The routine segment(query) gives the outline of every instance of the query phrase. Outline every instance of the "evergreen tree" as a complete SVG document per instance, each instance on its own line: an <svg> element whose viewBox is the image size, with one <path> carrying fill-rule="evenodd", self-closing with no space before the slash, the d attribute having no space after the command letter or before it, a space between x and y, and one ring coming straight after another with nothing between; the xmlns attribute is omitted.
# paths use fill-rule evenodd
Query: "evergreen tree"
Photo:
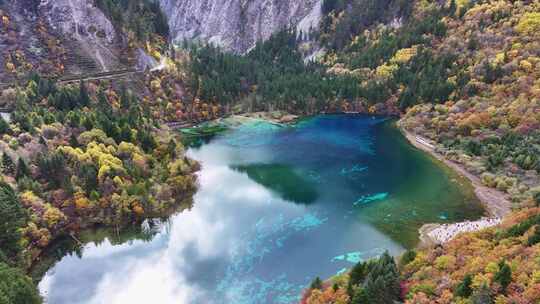
<svg viewBox="0 0 540 304"><path fill-rule="evenodd" d="M322 279L321 281L320 277L316 277L312 283L311 282L310 289L322 289Z"/></svg>
<svg viewBox="0 0 540 304"><path fill-rule="evenodd" d="M101 111L104 114L108 117L110 117L112 114L112 108L108 100L104 90L99 90L98 95L98 107Z"/></svg>
<svg viewBox="0 0 540 304"><path fill-rule="evenodd" d="M448 10L448 14L451 16L455 16L457 9L457 5L455 0L451 0L449 6Z"/></svg>
<svg viewBox="0 0 540 304"><path fill-rule="evenodd" d="M413 261L416 257L417 254L416 251L411 249L412 250L407 250L401 257L400 262L400 266L402 267L408 264Z"/></svg>
<svg viewBox="0 0 540 304"><path fill-rule="evenodd" d="M76 138L75 134L71 134L69 141L69 144L70 146L76 148L74 147L79 147L79 143L77 137Z"/></svg>
<svg viewBox="0 0 540 304"><path fill-rule="evenodd" d="M355 265L352 269L349 276L350 276L349 283L349 284L354 286L355 285L361 284L364 280L366 276L367 267L367 263L361 262Z"/></svg>
<svg viewBox="0 0 540 304"><path fill-rule="evenodd" d="M536 192L533 197L534 200L536 204L536 206L540 206L540 191L538 192Z"/></svg>
<svg viewBox="0 0 540 304"><path fill-rule="evenodd" d="M126 84L124 84L121 89L120 98L120 102L121 108L126 110L129 109L130 105L131 97L131 93L130 93L125 85Z"/></svg>
<svg viewBox="0 0 540 304"><path fill-rule="evenodd" d="M354 266L349 275L349 283L347 291L352 300L352 304L363 303L368 303L383 304L392 303L400 298L400 292L399 273L394 260L387 251L378 259L365 262L359 262Z"/></svg>
<svg viewBox="0 0 540 304"><path fill-rule="evenodd" d="M534 232L529 238L528 237L527 244L528 246L532 246L537 244L540 243L540 225L539 225L535 227Z"/></svg>
<svg viewBox="0 0 540 304"><path fill-rule="evenodd" d="M98 172L97 168L93 165L89 164L84 164L79 171L79 176L83 184L84 190L85 190L87 194L92 194L91 193L96 191L98 187L98 182L97 175L98 177Z"/></svg>
<svg viewBox="0 0 540 304"><path fill-rule="evenodd" d="M7 183L0 182L0 251L13 261L21 249L19 244L20 236L20 229L25 225L26 219L26 214L15 193L11 187Z"/></svg>
<svg viewBox="0 0 540 304"><path fill-rule="evenodd" d="M131 142L133 141L131 128L126 124L125 124L121 127L119 138L120 136L120 141Z"/></svg>
<svg viewBox="0 0 540 304"><path fill-rule="evenodd" d="M79 85L79 102L82 107L86 107L90 105L90 99L86 86L82 80L81 78Z"/></svg>
<svg viewBox="0 0 540 304"><path fill-rule="evenodd" d="M351 298L351 304L366 304L370 303L370 301L369 297L364 288L357 288L354 292L353 296Z"/></svg>
<svg viewBox="0 0 540 304"><path fill-rule="evenodd" d="M466 298L470 297L472 293L472 287L471 289L472 280L472 276L468 273L464 278L462 282L458 285L455 291L455 296Z"/></svg>
<svg viewBox="0 0 540 304"><path fill-rule="evenodd" d="M512 279L512 272L510 267L503 259L499 264L499 270L495 275L493 281L499 283L504 291L505 291L509 284L511 283Z"/></svg>
<svg viewBox="0 0 540 304"><path fill-rule="evenodd" d="M31 280L18 269L10 267L4 263L0 263L0 303L5 304L39 304L42 302L38 292Z"/></svg>
<svg viewBox="0 0 540 304"><path fill-rule="evenodd" d="M22 158L19 158L18 162L17 169L15 176L16 180L18 180L24 177L26 177L30 175L30 171L28 167Z"/></svg>
<svg viewBox="0 0 540 304"><path fill-rule="evenodd" d="M8 154L4 152L2 156L2 170L4 174L11 175L15 174L15 167L14 163L12 159Z"/></svg>
<svg viewBox="0 0 540 304"><path fill-rule="evenodd" d="M10 132L11 130L10 126L2 116L0 116L0 134L5 134Z"/></svg>
<svg viewBox="0 0 540 304"><path fill-rule="evenodd" d="M173 138L172 138L168 144L167 151L170 156L171 160L172 159L176 158L176 153L177 145Z"/></svg>
<svg viewBox="0 0 540 304"><path fill-rule="evenodd" d="M83 120L82 122L82 126L88 131L92 130L94 127L94 123L90 117L86 116Z"/></svg>

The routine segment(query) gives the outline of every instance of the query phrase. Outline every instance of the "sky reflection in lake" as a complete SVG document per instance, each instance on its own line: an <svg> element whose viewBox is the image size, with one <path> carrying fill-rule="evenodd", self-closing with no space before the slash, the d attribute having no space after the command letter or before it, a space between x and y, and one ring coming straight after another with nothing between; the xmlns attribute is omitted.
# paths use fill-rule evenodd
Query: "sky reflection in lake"
<svg viewBox="0 0 540 304"><path fill-rule="evenodd" d="M266 124L247 125L222 136L197 149L190 150L190 156L202 162L203 168L199 175L200 189L195 196L193 208L173 217L150 242L137 240L119 245L106 241L98 245L91 243L85 246L82 256L68 255L49 271L40 284L40 288L50 304L79 303L87 304L162 303L295 303L302 289L316 276L326 277L337 273L363 259L375 256L386 250L396 253L411 245L415 230L421 223L435 221L443 211L449 220L479 216L478 209L455 211L471 200L437 167L411 150L405 159L383 153L391 143L379 143L377 130L382 127L382 120L367 117L325 116L308 120L293 128L280 128ZM431 171L442 177L428 186L444 189L453 201L440 206L430 191L417 191L412 194L397 179L389 178L388 174L407 177L409 166L415 166L421 182L423 174L432 179ZM410 149L406 145L393 143L392 149ZM404 215L394 221L390 215ZM396 166L395 161L409 163Z"/></svg>

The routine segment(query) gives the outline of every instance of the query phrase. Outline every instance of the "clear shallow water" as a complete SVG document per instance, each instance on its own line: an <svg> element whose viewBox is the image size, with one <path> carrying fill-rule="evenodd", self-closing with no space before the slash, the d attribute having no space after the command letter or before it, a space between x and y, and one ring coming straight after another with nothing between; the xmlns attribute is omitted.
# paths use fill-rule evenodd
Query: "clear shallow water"
<svg viewBox="0 0 540 304"><path fill-rule="evenodd" d="M118 240L117 236L91 235L85 239L99 238L100 242L90 242L80 251L65 255L46 275L39 286L50 304L86 303L296 303L302 290L316 276L327 277L343 271L358 261L379 255L386 249L395 254L416 244L418 227L427 222L445 222L479 218L483 213L470 188L454 175L436 164L428 157L413 149L390 123L379 117L343 116L321 116L304 120L295 126L282 128L262 122L243 125L188 151L189 155L202 163L203 168L199 175L200 187L191 209L171 217L168 222Z"/></svg>

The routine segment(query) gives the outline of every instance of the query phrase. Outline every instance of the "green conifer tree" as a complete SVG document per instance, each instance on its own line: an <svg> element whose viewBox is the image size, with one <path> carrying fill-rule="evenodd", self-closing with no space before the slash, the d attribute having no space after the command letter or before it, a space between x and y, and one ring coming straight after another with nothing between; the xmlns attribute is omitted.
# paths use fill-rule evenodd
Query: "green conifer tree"
<svg viewBox="0 0 540 304"><path fill-rule="evenodd" d="M2 160L2 170L4 174L11 175L15 174L15 167L14 163L12 159L7 153L3 153Z"/></svg>

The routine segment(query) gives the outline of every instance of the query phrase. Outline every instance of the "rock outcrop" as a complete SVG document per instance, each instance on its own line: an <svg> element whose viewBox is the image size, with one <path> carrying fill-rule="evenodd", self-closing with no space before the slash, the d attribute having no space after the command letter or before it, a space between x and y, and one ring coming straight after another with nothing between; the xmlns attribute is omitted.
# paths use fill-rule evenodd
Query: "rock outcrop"
<svg viewBox="0 0 540 304"><path fill-rule="evenodd" d="M115 50L115 43L118 37L112 24L104 14L88 0L41 0L40 12L47 20L50 26L62 35L68 47L73 46L67 51L72 53L70 64L81 71L71 71L76 73L88 70L107 71L116 68L118 61L118 56Z"/></svg>
<svg viewBox="0 0 540 304"><path fill-rule="evenodd" d="M185 40L199 40L219 45L227 50L239 53L244 53L254 46L257 41L269 38L272 33L289 26L294 26L305 33L317 28L320 20L322 0L160 0L160 5L168 17L172 39L177 42Z"/></svg>

